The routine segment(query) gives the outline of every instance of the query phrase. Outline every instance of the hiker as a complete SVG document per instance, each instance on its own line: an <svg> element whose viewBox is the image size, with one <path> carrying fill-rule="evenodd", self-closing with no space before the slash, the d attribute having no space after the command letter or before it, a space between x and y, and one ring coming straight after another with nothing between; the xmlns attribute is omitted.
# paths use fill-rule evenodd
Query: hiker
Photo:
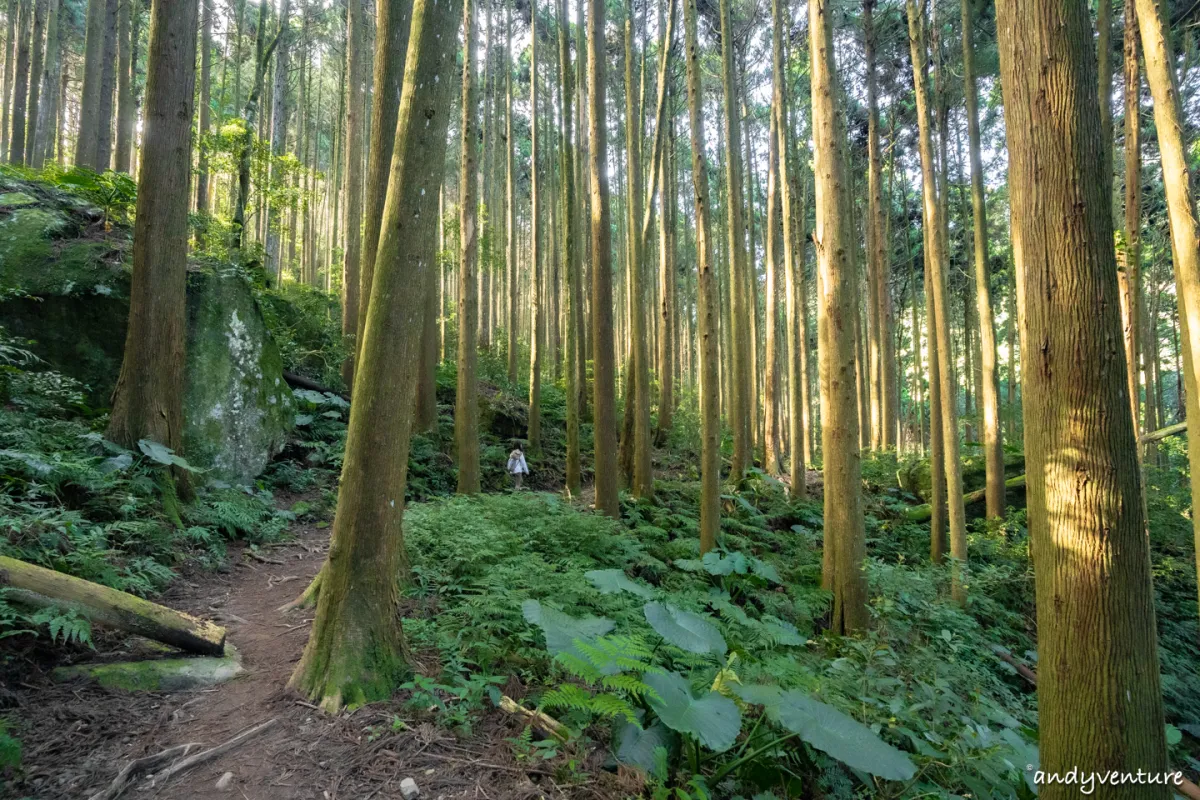
<svg viewBox="0 0 1200 800"><path fill-rule="evenodd" d="M513 477L515 491L519 491L522 487L523 475L528 474L529 470L523 452L518 445L509 455L507 466L507 470Z"/></svg>

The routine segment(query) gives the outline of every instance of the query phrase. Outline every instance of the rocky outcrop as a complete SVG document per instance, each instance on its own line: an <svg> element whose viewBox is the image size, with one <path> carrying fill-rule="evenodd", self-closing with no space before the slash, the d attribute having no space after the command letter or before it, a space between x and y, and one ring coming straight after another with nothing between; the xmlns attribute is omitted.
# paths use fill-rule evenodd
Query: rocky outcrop
<svg viewBox="0 0 1200 800"><path fill-rule="evenodd" d="M51 368L85 383L87 402L95 408L107 408L120 369L129 305L131 240L128 228L105 229L103 215L73 195L39 184L0 179L0 323L14 336L35 341L29 348ZM269 334L248 280L237 268L225 266L188 269L188 332L185 401L184 456L210 478L233 483L250 482L283 446L294 421L292 392L283 380L281 355Z"/></svg>

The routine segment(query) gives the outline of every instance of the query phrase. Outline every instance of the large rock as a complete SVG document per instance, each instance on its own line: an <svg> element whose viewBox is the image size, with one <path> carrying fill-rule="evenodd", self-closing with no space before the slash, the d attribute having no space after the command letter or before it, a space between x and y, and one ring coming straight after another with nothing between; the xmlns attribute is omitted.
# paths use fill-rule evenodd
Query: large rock
<svg viewBox="0 0 1200 800"><path fill-rule="evenodd" d="M120 370L129 305L131 243L128 229L104 230L101 214L73 196L41 185L6 182L0 195L0 320L11 335L36 341L30 349L54 369L86 384L88 403L97 408L107 407ZM189 268L187 296L188 331L185 398L184 456L194 465L208 469L210 478L239 483L251 481L283 446L294 421L291 392L282 378L282 358L267 329L248 280L235 268Z"/></svg>

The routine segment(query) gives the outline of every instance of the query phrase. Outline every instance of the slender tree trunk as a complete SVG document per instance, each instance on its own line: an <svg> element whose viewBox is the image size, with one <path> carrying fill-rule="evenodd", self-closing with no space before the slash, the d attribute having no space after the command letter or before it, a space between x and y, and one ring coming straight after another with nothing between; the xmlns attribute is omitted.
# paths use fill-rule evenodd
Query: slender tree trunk
<svg viewBox="0 0 1200 800"><path fill-rule="evenodd" d="M1102 149L1102 175L1107 197L1111 203L1113 174L1113 142L1114 134L1112 113L1112 30L1113 26L1112 19L1113 0L1097 0L1096 28L1097 32L1096 46L1098 70L1098 104L1100 111L1100 123L1103 142Z"/></svg>
<svg viewBox="0 0 1200 800"><path fill-rule="evenodd" d="M281 0L279 7L278 34L281 46L277 47L272 85L270 140L269 193L281 193L285 177L281 176L282 167L281 160L285 150L289 109L287 94L287 81L290 69L289 47L290 43L290 0ZM281 283L283 271L281 245L281 201L264 192L265 203L267 207L266 234L266 267L277 283Z"/></svg>
<svg viewBox="0 0 1200 800"><path fill-rule="evenodd" d="M517 238L515 208L514 142L512 120L513 91L512 84L513 61L512 50L512 0L506 0L504 69L505 73L505 205L506 229L506 298L508 322L507 329L507 372L509 383L516 384L518 367L518 306Z"/></svg>
<svg viewBox="0 0 1200 800"><path fill-rule="evenodd" d="M104 48L101 66L101 80L98 107L97 139L96 144L96 170L101 171L111 168L113 157L113 147L114 109L117 80L117 66L118 52L117 45L118 33L117 28L119 0L107 0L104 15Z"/></svg>
<svg viewBox="0 0 1200 800"><path fill-rule="evenodd" d="M366 304L367 322L358 365L358 389L352 406L330 553L322 573L312 634L289 684L329 712L390 696L403 672L407 654L398 609L400 585L408 573L402 526L416 374L427 295L436 267L431 255L438 186L443 171L451 89L457 46L458 0L412 1L413 30L419 33L408 46L408 69L398 117L395 150L384 209L371 302Z"/></svg>
<svg viewBox="0 0 1200 800"><path fill-rule="evenodd" d="M870 369L872 400L872 450L879 450L894 447L894 425L889 423L891 414L890 398L886 389L884 343L890 336L890 319L885 315L890 267L885 231L886 227L882 190L882 161L880 149L879 114L875 51L874 0L864 0L863 19L867 77L868 127L868 192L867 243L869 294L871 311L870 340Z"/></svg>
<svg viewBox="0 0 1200 800"><path fill-rule="evenodd" d="M561 217L565 230L563 240L563 259L566 269L567 294L566 355L567 410L566 415L566 490L569 497L577 497L581 490L581 462L579 432L579 353L578 340L581 335L581 261L577 238L575 155L573 149L572 118L572 96L574 91L569 50L568 0L559 0L557 7L557 34L559 67L558 96L562 120L559 157L559 168L562 176ZM506 109L506 137L511 135L511 102ZM506 68L511 57L509 35L506 29Z"/></svg>
<svg viewBox="0 0 1200 800"><path fill-rule="evenodd" d="M93 169L100 169L96 147L99 134L99 116L105 32L104 19L107 0L89 0L87 7L82 87L79 108L79 128L74 161L75 165Z"/></svg>
<svg viewBox="0 0 1200 800"><path fill-rule="evenodd" d="M360 342L364 335L378 246L383 210L396 134L396 123L401 97L413 5L411 0L403 2L377 2L376 7L376 28L372 106L362 243L358 322L356 338ZM426 357L423 365L436 371L436 360ZM431 420L418 414L417 426L423 426ZM421 380L427 382L429 369L422 369ZM432 409L433 421L436 421L436 401Z"/></svg>
<svg viewBox="0 0 1200 800"><path fill-rule="evenodd" d="M780 389L778 346L778 265L783 247L781 242L782 224L778 216L787 214L786 206L780 201L779 163L787 157L779 151L778 108L773 106L769 127L765 244L766 290L764 314L765 338L765 357L763 402L765 407L763 461L763 471L771 475L779 475L781 468L781 456L778 449L779 421L778 397Z"/></svg>
<svg viewBox="0 0 1200 800"><path fill-rule="evenodd" d="M1048 0L1000 0L997 24L1007 127L1014 243L1023 309L1022 352L1037 351L1037 367L1023 371L1028 515L1036 577L1039 668L1039 768L1052 775L1072 770L1163 773L1167 765L1149 550L1142 511L1136 437L1128 414L1123 349L1111 346L1120 336L1111 208L1102 171L1103 131L1097 108L1086 4ZM1169 798L1166 785L1110 785L1106 798ZM1078 788L1060 783L1042 785L1041 797L1051 800L1077 796Z"/></svg>
<svg viewBox="0 0 1200 800"><path fill-rule="evenodd" d="M345 89L347 94L343 151L344 165L344 249L342 299L342 329L349 354L341 369L347 387L354 387L354 359L362 342L357 337L361 297L360 271L362 247L363 199L363 155L366 105L365 98L367 44L366 31L366 5L364 0L347 0L346 71Z"/></svg>
<svg viewBox="0 0 1200 800"><path fill-rule="evenodd" d="M9 147L9 162L20 165L24 163L24 149L27 119L26 114L29 87L31 22L36 0L21 0L16 33L17 39L15 50L15 66L12 108L12 132Z"/></svg>
<svg viewBox="0 0 1200 800"><path fill-rule="evenodd" d="M607 155L605 16L605 0L588 0L587 38L588 42L588 106L591 221L592 325L596 509L614 518L619 516L616 426L615 413L615 366L613 334L612 252Z"/></svg>
<svg viewBox="0 0 1200 800"><path fill-rule="evenodd" d="M1200 414L1192 415L1200 394L1200 226L1197 222L1194 191L1189 182L1187 152L1184 137L1186 122L1182 109L1165 7L1156 0L1137 0L1136 5L1147 80L1151 90L1171 233L1174 270L1181 329L1184 333L1182 347L1185 362L1183 388L1186 393L1189 419L1200 419ZM1200 445L1189 448L1190 479L1193 498L1200 498ZM1193 514L1197 563L1200 564L1200 514Z"/></svg>
<svg viewBox="0 0 1200 800"><path fill-rule="evenodd" d="M944 208L938 197L934 168L933 145L926 82L926 57L923 33L923 24L914 0L908 0L908 16L915 83L923 180L923 218L930 233L928 303L933 310L930 340L936 339L941 412L941 424L947 498L951 555L956 560L953 575L953 593L956 600L965 603L966 595L964 572L967 559L966 525L963 501L961 465L959 454L956 395L950 355L951 349L946 278L946 252Z"/></svg>
<svg viewBox="0 0 1200 800"><path fill-rule="evenodd" d="M632 473L631 492L635 497L648 498L653 492L650 444L649 360L644 255L644 241L640 229L643 195L641 153L641 142L643 129L639 87L634 81L634 66L635 60L632 0L625 0L626 17L624 27L625 63L625 123L629 186L627 197L629 244L628 250L631 302L630 339L632 355L630 387L632 391L632 404L627 394L626 415L632 415Z"/></svg>
<svg viewBox="0 0 1200 800"><path fill-rule="evenodd" d="M24 142L24 152L19 159L28 166L33 164L35 157L34 153L41 96L42 77L44 69L46 24L48 12L48 0L33 0L34 6L32 37L32 52L29 76L28 103L26 112L27 126Z"/></svg>
<svg viewBox="0 0 1200 800"><path fill-rule="evenodd" d="M678 351L676 340L677 310L677 287L675 257L676 194L674 184L675 131L673 112L668 119L668 156L660 161L660 201L662 205L659 250L660 267L659 274L659 297L661 334L659 338L657 372L660 386L656 438L659 445L665 445L673 425L675 406L675 367ZM672 47L672 42L663 42L660 47Z"/></svg>
<svg viewBox="0 0 1200 800"><path fill-rule="evenodd" d="M692 172L696 219L696 249L698 260L697 287L697 313L699 343L701 441L700 550L703 554L715 548L720 526L720 395L718 372L717 329L718 314L709 220L708 173L705 144L700 55L697 32L696 0L684 0L685 58L692 159Z"/></svg>
<svg viewBox="0 0 1200 800"><path fill-rule="evenodd" d="M835 596L831 630L841 634L863 629L868 625L867 588L863 565L865 558L865 526L861 494L861 471L854 371L855 276L850 251L851 220L845 213L849 204L842 145L844 135L839 120L838 98L840 91L835 73L832 24L826 0L809 0L809 23L812 78L812 108L816 202L816 228L814 232L820 283L818 295L822 409L822 441L824 489L825 547L828 551L826 581Z"/></svg>
<svg viewBox="0 0 1200 800"><path fill-rule="evenodd" d="M201 61L198 133L199 154L196 189L196 211L201 216L209 214L209 148L207 139L211 134L211 71L212 37L214 10L213 0L200 0L202 5L201 18ZM123 122L134 116L126 109L126 101L132 106L132 87L128 82L125 86L128 97L120 103ZM132 141L124 142L118 138L118 156L125 152L122 148L132 149ZM132 127L119 123L118 134L132 135ZM124 0L128 4L134 0ZM122 71L123 80L126 74Z"/></svg>
<svg viewBox="0 0 1200 800"><path fill-rule="evenodd" d="M40 85L40 100L29 140L31 154L27 160L28 166L40 170L52 155L55 140L61 68L61 44L59 20L60 12L60 0L48 0L45 55L42 69L33 77Z"/></svg>
<svg viewBox="0 0 1200 800"><path fill-rule="evenodd" d="M196 2L174 3L154 0L151 12L143 144L145 169L140 170L133 238L133 270L129 318L121 370L115 388L106 438L132 450L142 438L155 441L179 452L182 446L184 372L186 337L186 284L188 188L191 165L191 124L194 99L197 10Z"/></svg>
<svg viewBox="0 0 1200 800"><path fill-rule="evenodd" d="M117 46L118 50L117 79L117 112L116 145L113 163L114 170L129 173L131 165L136 108L134 101L132 84L134 27L131 22L134 13L136 0L118 0ZM202 29L207 32L202 36L201 48L202 73L200 82L201 104L201 115L205 115L208 102L210 76L205 65L209 63L208 50L211 46L211 11L206 0L202 0ZM206 158L201 146L201 159Z"/></svg>
<svg viewBox="0 0 1200 800"><path fill-rule="evenodd" d="M461 144L459 202L458 349L458 363L455 414L455 437L458 472L457 491L462 494L477 494L480 490L479 438L478 423L479 417L476 368L478 355L476 346L478 302L476 270L478 258L476 190L478 177L477 106L477 91L475 87L476 30L474 0L465 0L463 7L463 34L464 38L461 103Z"/></svg>
<svg viewBox="0 0 1200 800"><path fill-rule="evenodd" d="M1141 229L1140 77L1137 14L1134 2L1127 2L1125 9L1124 40L1124 75L1125 204L1124 213L1125 239L1124 268L1118 271L1118 281L1126 363L1127 391L1135 433L1140 428L1138 363L1140 354L1139 319L1141 288Z"/></svg>
<svg viewBox="0 0 1200 800"><path fill-rule="evenodd" d="M540 183L542 178L539 142L539 128L541 124L539 117L537 7L536 0L531 0L530 92L531 120L530 212L531 216L531 263L532 269L531 298L532 332L530 346L528 445L531 455L541 455L541 416L540 412L542 351L545 341L545 295L543 291L543 267Z"/></svg>
<svg viewBox="0 0 1200 800"><path fill-rule="evenodd" d="M8 152L9 132L9 123L11 108L12 84L13 80L17 32L16 22L19 16L19 0L8 0L6 16L6 32L4 43L3 97L0 101L0 157Z"/></svg>
<svg viewBox="0 0 1200 800"><path fill-rule="evenodd" d="M999 391L996 336L991 291L991 275L988 256L987 219L978 116L978 102L974 71L973 0L960 0L963 32L963 66L971 182L974 246L976 311L980 335L980 351L983 449L986 474L986 513L989 518L1003 517L1005 509L1005 480L1003 450L1000 426Z"/></svg>

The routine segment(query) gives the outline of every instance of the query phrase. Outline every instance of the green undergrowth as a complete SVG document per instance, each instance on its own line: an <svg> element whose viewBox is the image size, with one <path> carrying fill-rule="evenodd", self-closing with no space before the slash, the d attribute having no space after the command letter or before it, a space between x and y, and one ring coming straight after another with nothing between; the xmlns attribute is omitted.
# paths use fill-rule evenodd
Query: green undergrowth
<svg viewBox="0 0 1200 800"><path fill-rule="evenodd" d="M447 722L465 729L512 675L527 691L523 704L541 708L570 727L572 739L564 745L514 741L518 755L553 753L561 770L565 754L597 744L648 775L647 793L667 797L804 796L946 797L969 792L978 797L1025 797L1024 772L1036 723L1032 696L1009 667L991 656L990 644L999 643L1020 653L1033 647L1024 614L1010 609L1007 594L1032 590L1019 546L1008 542L1020 529L979 532L974 542L983 562L972 573L975 600L965 612L948 600L948 571L927 564L918 526L898 526L873 514L869 520L872 629L860 637L833 637L822 632L830 597L820 589L822 526L819 504L788 504L780 484L757 473L723 498L721 551L699 558L696 484L658 482L654 502L624 501L620 523L582 511L551 494L534 493L447 499L413 506L406 516L406 534L413 561L412 594L432 612L405 622L415 651L438 651L442 673L408 683L415 705L436 707Z"/></svg>
<svg viewBox="0 0 1200 800"><path fill-rule="evenodd" d="M5 402L0 408L0 554L53 569L143 597L157 595L183 568L215 568L224 562L227 542L235 538L261 544L283 537L292 516L275 510L272 494L264 488L234 487L200 481L195 499L184 504L177 495L167 464L184 462L161 445L144 440L134 452L103 439L105 419L83 404L83 387L70 378L54 372L36 370L36 359L0 330L0 381ZM0 594L0 638L44 632L52 638L90 643L87 621L66 613L29 613L9 604Z"/></svg>

